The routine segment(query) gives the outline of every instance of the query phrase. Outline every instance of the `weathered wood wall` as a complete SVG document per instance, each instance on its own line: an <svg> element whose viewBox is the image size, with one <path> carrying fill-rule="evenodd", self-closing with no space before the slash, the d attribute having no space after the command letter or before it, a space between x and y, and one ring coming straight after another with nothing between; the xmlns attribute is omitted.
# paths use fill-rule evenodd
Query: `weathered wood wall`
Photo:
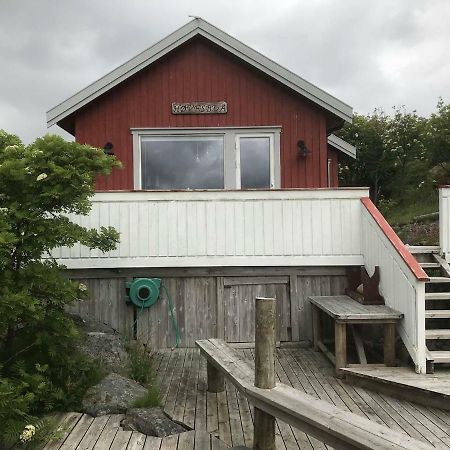
<svg viewBox="0 0 450 450"><path fill-rule="evenodd" d="M90 293L89 300L73 304L70 311L84 317L90 317L108 325L129 336L133 335L133 324L136 319L137 338L154 348L172 347L175 343L175 331L171 321L166 294L162 290L158 302L151 308L133 311L133 307L125 303L125 282L135 276L161 277L174 304L176 317L181 335L181 347L194 347L195 340L216 337L223 338L230 342L252 342L254 338L254 300L256 296L273 296L277 299L278 315L278 341L311 341L311 314L308 296L342 294L347 284L344 268L288 268L227 268L211 270L141 269L133 274L132 269L120 272L106 271L70 271L69 276L87 285Z"/></svg>

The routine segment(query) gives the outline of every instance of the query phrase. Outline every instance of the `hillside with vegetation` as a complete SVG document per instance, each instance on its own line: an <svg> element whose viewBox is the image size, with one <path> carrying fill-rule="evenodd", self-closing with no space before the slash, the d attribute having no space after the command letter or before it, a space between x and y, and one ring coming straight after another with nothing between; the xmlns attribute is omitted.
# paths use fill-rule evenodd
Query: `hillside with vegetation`
<svg viewBox="0 0 450 450"><path fill-rule="evenodd" d="M346 126L336 134L357 147L357 159L344 157L339 166L340 186L369 186L371 198L405 242L414 245L438 245L438 231L437 212L438 210L438 185L450 184L450 105L439 99L435 112L428 117L422 117L415 111L409 111L404 107L394 107L392 115L376 108L371 114L363 115L355 114L352 124Z"/></svg>

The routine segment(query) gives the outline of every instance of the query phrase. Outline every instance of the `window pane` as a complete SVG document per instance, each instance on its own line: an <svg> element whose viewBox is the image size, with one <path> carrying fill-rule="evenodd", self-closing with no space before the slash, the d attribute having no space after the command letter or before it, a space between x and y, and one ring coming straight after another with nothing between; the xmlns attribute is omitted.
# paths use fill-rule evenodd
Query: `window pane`
<svg viewBox="0 0 450 450"><path fill-rule="evenodd" d="M270 188L270 137L240 137L240 159L241 181L241 188L245 189L258 188Z"/></svg>
<svg viewBox="0 0 450 450"><path fill-rule="evenodd" d="M143 137L141 141L142 189L220 189L224 187L223 160L223 136L176 136L174 137Z"/></svg>

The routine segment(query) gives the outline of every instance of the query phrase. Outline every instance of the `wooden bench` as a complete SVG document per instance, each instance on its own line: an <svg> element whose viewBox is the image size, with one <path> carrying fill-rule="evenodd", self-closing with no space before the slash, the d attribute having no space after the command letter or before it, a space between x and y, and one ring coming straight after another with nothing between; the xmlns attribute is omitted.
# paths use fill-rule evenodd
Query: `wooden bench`
<svg viewBox="0 0 450 450"><path fill-rule="evenodd" d="M219 392L225 390L224 377L233 383L248 399L251 404L263 411L275 417L337 449L348 450L365 449L430 450L434 448L403 433L394 431L387 427L350 412L344 411L329 403L315 398L284 384L278 383L271 389L263 389L254 387L254 380L255 376L253 367L239 356L236 351L220 339L199 340L195 343L207 361L208 385L208 392Z"/></svg>
<svg viewBox="0 0 450 450"><path fill-rule="evenodd" d="M385 305L364 305L345 295L338 296L313 296L308 298L312 306L313 320L313 343L315 351L320 350L334 363L337 376L342 374L341 369L347 367L347 325L362 324L382 324L384 328L384 366L395 366L395 332L396 324L403 318L403 314ZM334 321L335 349L334 356L323 343L320 313L328 314ZM362 342L356 330L352 328L357 351L361 364L367 363Z"/></svg>

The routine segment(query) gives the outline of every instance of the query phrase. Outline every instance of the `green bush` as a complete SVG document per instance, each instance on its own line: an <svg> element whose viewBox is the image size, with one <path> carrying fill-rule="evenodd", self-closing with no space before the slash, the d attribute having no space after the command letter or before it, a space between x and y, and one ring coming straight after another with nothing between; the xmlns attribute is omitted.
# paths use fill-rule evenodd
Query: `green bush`
<svg viewBox="0 0 450 450"><path fill-rule="evenodd" d="M115 229L88 230L70 221L68 214L88 214L91 206L89 197L93 195L95 178L100 174L106 175L119 163L99 149L66 141L56 136L46 136L27 146L23 145L17 137L0 130L0 389L0 442L19 438L26 425L34 425L41 414L51 411L76 408L86 388L100 376L97 366L76 351L76 344L79 334L73 322L64 312L66 305L75 300L86 297L86 287L65 278L62 269L50 256L49 252L56 247L73 245L79 242L89 247L107 251L113 249L118 241L118 233Z"/></svg>

